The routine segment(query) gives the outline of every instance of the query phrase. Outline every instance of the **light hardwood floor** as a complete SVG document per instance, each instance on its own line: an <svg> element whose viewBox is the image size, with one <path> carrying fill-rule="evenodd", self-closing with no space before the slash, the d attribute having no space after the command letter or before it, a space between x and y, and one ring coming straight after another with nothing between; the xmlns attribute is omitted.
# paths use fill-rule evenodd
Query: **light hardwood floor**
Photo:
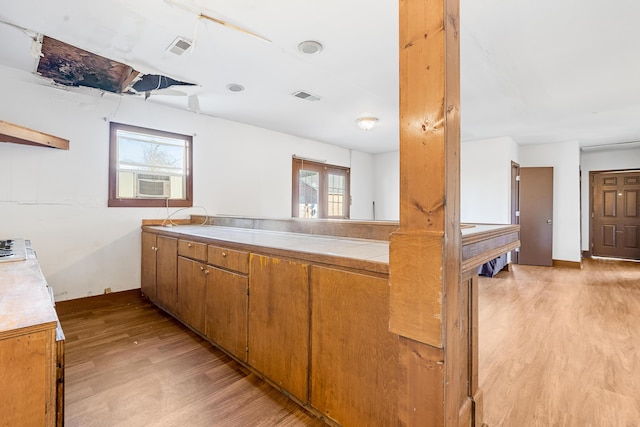
<svg viewBox="0 0 640 427"><path fill-rule="evenodd" d="M56 307L66 336L65 403L65 423L66 427L113 426L178 426L182 427L215 426L227 427L262 426L266 427L323 426L322 422L312 417L283 395L194 333L143 299L138 291L129 291L110 295L59 303Z"/></svg>
<svg viewBox="0 0 640 427"><path fill-rule="evenodd" d="M640 426L640 263L585 260L584 269L515 266L512 272L501 272L496 279L480 278L480 349L480 385L485 391L485 422L491 427L565 426L572 427ZM67 426L323 426L322 422L313 418L281 394L179 323L140 297L137 291L59 303L57 307L66 336L66 391L65 420Z"/></svg>
<svg viewBox="0 0 640 427"><path fill-rule="evenodd" d="M502 272L494 279L481 278L479 286L479 382L485 393L485 422L491 427L567 426L584 427L623 427L640 426L640 263L586 259L582 270L543 267L515 266L512 272Z"/></svg>

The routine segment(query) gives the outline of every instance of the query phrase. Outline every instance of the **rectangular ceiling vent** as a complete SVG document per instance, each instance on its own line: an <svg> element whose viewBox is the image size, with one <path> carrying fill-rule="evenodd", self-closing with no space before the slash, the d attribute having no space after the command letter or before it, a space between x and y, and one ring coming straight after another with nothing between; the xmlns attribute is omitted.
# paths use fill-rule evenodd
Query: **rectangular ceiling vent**
<svg viewBox="0 0 640 427"><path fill-rule="evenodd" d="M192 44L193 43L189 40L181 37L177 37L167 48L166 50L173 53L177 55L181 55L191 48Z"/></svg>
<svg viewBox="0 0 640 427"><path fill-rule="evenodd" d="M316 95L314 95L304 91L298 91L294 93L292 95L301 99L304 99L308 101L318 101L322 99L322 98Z"/></svg>

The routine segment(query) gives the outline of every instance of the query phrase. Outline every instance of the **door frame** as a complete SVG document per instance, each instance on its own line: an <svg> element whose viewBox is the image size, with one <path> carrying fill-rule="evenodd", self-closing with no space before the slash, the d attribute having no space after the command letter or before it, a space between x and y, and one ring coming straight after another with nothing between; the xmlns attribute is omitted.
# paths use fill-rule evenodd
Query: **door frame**
<svg viewBox="0 0 640 427"><path fill-rule="evenodd" d="M520 170L520 166L516 161L511 161L511 224L520 224L519 209L520 211L519 204L520 193L519 188ZM519 254L519 248L511 251L511 262L514 264L518 264Z"/></svg>
<svg viewBox="0 0 640 427"><path fill-rule="evenodd" d="M617 173L640 172L640 169L634 168L636 169L621 169L603 170L589 171L589 244L587 254L588 257L593 257L594 237L595 233L594 226L594 216L595 212L594 208L595 188L595 176L597 175L611 173ZM624 259L623 257L618 259Z"/></svg>

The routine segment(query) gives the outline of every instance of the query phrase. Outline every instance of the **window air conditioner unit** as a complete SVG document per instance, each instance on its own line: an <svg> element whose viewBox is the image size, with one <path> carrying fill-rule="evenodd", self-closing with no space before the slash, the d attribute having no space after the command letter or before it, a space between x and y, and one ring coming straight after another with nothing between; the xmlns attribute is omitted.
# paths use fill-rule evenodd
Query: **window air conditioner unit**
<svg viewBox="0 0 640 427"><path fill-rule="evenodd" d="M152 198L170 198L171 194L171 184L169 176L140 174L137 176L136 183L137 197Z"/></svg>

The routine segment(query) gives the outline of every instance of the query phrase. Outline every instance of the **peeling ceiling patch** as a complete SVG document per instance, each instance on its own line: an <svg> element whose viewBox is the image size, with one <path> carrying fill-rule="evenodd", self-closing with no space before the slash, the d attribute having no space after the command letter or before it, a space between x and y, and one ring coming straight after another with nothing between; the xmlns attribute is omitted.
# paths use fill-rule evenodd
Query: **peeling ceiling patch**
<svg viewBox="0 0 640 427"><path fill-rule="evenodd" d="M42 56L38 64L37 71L41 76L51 79L59 84L75 87L81 86L94 88L114 93L126 93L133 94L144 93L147 98L151 91L162 89L177 85L188 86L195 85L191 83L183 82L161 75L142 75L131 67L125 64L111 60L46 36L42 40Z"/></svg>
<svg viewBox="0 0 640 427"><path fill-rule="evenodd" d="M45 36L42 43L42 56L38 64L37 72L44 77L49 78L57 83L68 86L84 86L116 93L120 93L128 86L138 73L129 66L103 57L67 44L52 38Z"/></svg>

